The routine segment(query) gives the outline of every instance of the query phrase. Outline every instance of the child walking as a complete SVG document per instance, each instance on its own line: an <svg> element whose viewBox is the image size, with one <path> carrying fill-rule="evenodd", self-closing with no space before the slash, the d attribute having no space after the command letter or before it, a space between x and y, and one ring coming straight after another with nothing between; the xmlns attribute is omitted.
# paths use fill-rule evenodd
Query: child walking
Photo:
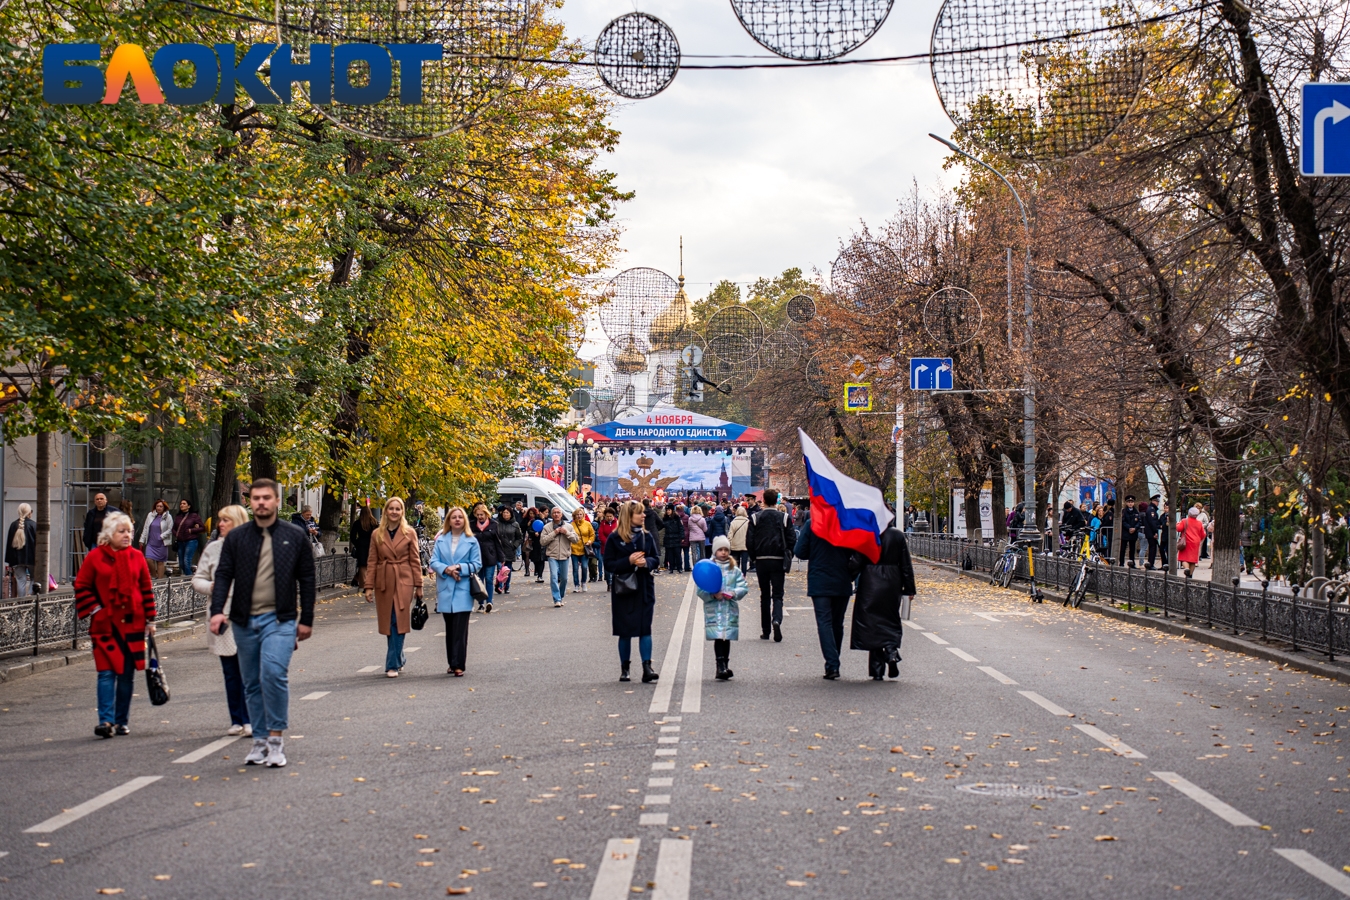
<svg viewBox="0 0 1350 900"><path fill-rule="evenodd" d="M722 589L714 594L700 589L696 592L704 605L706 640L713 640L717 668L716 679L724 681L732 678L734 673L729 669L730 642L739 639L739 602L748 592L749 586L739 567L732 558L730 541L725 535L712 539L713 561L721 568L723 577Z"/></svg>

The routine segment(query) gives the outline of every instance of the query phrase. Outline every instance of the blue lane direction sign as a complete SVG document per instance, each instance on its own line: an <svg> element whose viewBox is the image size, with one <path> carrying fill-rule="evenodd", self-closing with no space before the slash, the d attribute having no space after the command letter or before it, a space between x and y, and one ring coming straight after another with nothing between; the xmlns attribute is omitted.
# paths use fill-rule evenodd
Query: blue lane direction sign
<svg viewBox="0 0 1350 900"><path fill-rule="evenodd" d="M1350 83L1304 83L1302 87L1301 173L1305 176L1350 176L1350 122L1345 121L1350 115Z"/></svg>
<svg viewBox="0 0 1350 900"><path fill-rule="evenodd" d="M951 358L910 358L910 389L918 391L953 391L953 364Z"/></svg>

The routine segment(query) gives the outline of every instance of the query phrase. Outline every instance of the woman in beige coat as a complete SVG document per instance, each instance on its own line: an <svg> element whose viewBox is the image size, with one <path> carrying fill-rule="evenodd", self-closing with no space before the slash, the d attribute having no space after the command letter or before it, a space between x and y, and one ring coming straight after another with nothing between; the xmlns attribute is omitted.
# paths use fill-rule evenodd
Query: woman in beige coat
<svg viewBox="0 0 1350 900"><path fill-rule="evenodd" d="M398 676L406 661L403 649L405 636L411 627L411 611L414 598L421 600L423 593L422 569L416 532L405 520L403 500L391 497L384 506L382 521L372 537L365 572L365 597L368 602L375 602L379 632L387 637L386 676L392 678Z"/></svg>

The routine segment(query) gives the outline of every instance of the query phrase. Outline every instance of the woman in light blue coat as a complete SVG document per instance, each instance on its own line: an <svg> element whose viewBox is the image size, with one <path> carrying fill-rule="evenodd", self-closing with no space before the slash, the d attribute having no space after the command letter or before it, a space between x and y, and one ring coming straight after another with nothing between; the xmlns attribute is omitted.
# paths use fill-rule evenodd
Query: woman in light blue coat
<svg viewBox="0 0 1350 900"><path fill-rule="evenodd" d="M474 605L470 589L470 576L482 570L481 550L476 538L467 530L468 518L462 507L452 507L446 515L442 532L436 540L430 562L430 567L436 575L437 609L444 616L448 666L447 673L459 677L464 674L467 652L467 637L469 617Z"/></svg>

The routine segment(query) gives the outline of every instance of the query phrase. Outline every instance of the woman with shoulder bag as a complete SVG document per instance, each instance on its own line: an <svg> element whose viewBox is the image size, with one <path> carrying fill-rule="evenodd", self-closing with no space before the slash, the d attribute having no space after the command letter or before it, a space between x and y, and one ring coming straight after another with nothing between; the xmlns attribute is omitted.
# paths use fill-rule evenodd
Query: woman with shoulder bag
<svg viewBox="0 0 1350 900"><path fill-rule="evenodd" d="M98 676L98 697L99 723L94 733L101 738L129 735L129 710L136 672L146 666L146 634L153 636L155 631L156 604L148 566L144 555L132 546L135 524L125 515L109 513L105 518L96 549L88 553L75 579L76 609L79 618L90 618L89 634Z"/></svg>
<svg viewBox="0 0 1350 900"><path fill-rule="evenodd" d="M584 593L587 589L586 585L589 580L589 572L588 557L594 553L595 529L587 519L585 509L579 507L572 514L572 526L574 538L570 543L572 572L574 589Z"/></svg>
<svg viewBox="0 0 1350 900"><path fill-rule="evenodd" d="M486 613L491 613L495 578L503 558L503 552L497 525L490 517L486 504L481 501L473 505L469 526L472 534L477 540L481 554L481 577L487 588L486 598L477 599L480 610Z"/></svg>
<svg viewBox="0 0 1350 900"><path fill-rule="evenodd" d="M172 543L174 523L167 504L163 499L155 500L152 510L146 517L140 536L141 550L151 569L152 577L156 579L163 578L167 559L168 550Z"/></svg>
<svg viewBox="0 0 1350 900"><path fill-rule="evenodd" d="M453 507L447 512L441 533L435 543L430 566L436 576L437 610L445 619L448 672L458 678L464 674L467 654L467 637L469 618L474 606L474 600L471 590L471 577L482 570L482 559L479 541L468 531L468 517L462 507Z"/></svg>
<svg viewBox="0 0 1350 900"><path fill-rule="evenodd" d="M632 638L637 636L643 668L642 682L647 683L658 681L659 675L651 666L652 643L651 628L655 603L655 591L652 573L659 565L659 554L655 541L645 527L645 508L638 501L628 501L620 507L617 527L604 546L605 568L612 575L611 598L613 633L617 636L621 671L620 682L631 681L629 676Z"/></svg>
<svg viewBox="0 0 1350 900"><path fill-rule="evenodd" d="M422 569L416 530L405 520L405 508L402 499L393 496L384 506L380 525L373 534L365 571L365 600L376 604L377 623L381 634L387 637L385 673L388 678L398 677L406 662L403 647L406 633L411 629L411 614L414 598L420 602L423 595Z"/></svg>
<svg viewBox="0 0 1350 900"><path fill-rule="evenodd" d="M229 735L252 734L244 693L236 646L232 632L227 628L220 636L208 627L206 640L208 650L219 658L225 682L228 708L231 724L227 731ZM192 577L192 587L198 593L210 597L225 537L232 528L246 524L249 516L242 506L232 505L223 508L216 513L218 537L207 545L202 553ZM222 612L228 617L231 605L233 584Z"/></svg>
<svg viewBox="0 0 1350 900"><path fill-rule="evenodd" d="M497 590L504 595L509 595L512 570L524 538L520 523L516 520L514 512L508 505L502 509L496 522L498 535L503 551L504 577L500 576L501 580Z"/></svg>
<svg viewBox="0 0 1350 900"><path fill-rule="evenodd" d="M21 503L17 509L18 517L8 529L4 559L5 564L10 566L16 587L16 596L26 596L32 591L32 572L35 562L35 550L37 541L35 524L32 519L32 508L28 503Z"/></svg>

